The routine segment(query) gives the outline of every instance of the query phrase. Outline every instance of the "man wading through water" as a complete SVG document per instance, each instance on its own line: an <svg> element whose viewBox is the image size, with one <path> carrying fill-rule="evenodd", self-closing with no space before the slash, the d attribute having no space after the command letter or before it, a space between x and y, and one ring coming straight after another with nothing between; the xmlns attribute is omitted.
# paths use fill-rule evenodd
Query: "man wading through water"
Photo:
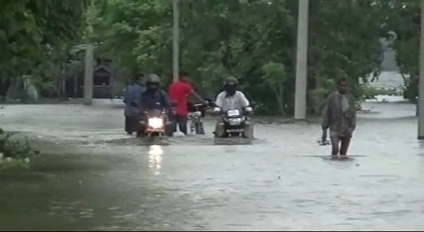
<svg viewBox="0 0 424 232"><path fill-rule="evenodd" d="M179 81L173 83L169 86L168 93L169 97L172 102L176 103L176 110L173 116L173 121L172 125L173 127L173 131L176 132L177 130L177 124L180 131L186 136L188 132L187 128L188 106L188 99L189 95L193 95L201 102L205 102L193 89L190 83L189 73L182 71L179 74Z"/></svg>
<svg viewBox="0 0 424 232"><path fill-rule="evenodd" d="M322 124L323 136L322 134L323 143L327 138L327 129L330 129L330 136L332 147L331 155L334 159L339 153L342 157L346 157L353 131L355 130L356 124L356 118L355 99L352 94L349 93L349 87L346 79L343 78L337 81L337 91L333 92L328 98L325 106L323 110L323 119Z"/></svg>
<svg viewBox="0 0 424 232"><path fill-rule="evenodd" d="M125 130L129 136L130 135L137 131L139 127L139 114L140 114L139 110L141 94L145 91L144 80L144 75L140 73L140 74L135 75L132 85L127 88L123 102L125 103L125 112L124 110L125 118Z"/></svg>

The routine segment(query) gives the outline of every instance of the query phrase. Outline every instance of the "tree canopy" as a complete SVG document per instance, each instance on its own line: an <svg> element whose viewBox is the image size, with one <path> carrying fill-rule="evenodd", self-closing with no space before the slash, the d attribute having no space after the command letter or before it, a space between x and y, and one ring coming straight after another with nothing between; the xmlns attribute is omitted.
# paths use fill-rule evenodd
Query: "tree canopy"
<svg viewBox="0 0 424 232"><path fill-rule="evenodd" d="M0 44L2 52L0 55L0 71L2 78L10 78L21 75L30 74L36 65L39 65L44 57L43 53L48 52L63 41L68 41L78 37L78 33L86 1L82 0L69 1L51 0L37 1L25 0L18 1L4 0L0 12Z"/></svg>
<svg viewBox="0 0 424 232"><path fill-rule="evenodd" d="M63 74L69 62L70 47L85 42L87 37L86 20L90 21L93 30L89 37L97 44L96 55L110 58L119 69L121 78L127 78L137 72L154 72L161 76L165 85L171 81L172 65L172 2L167 0L115 0L93 1L93 7L87 7L88 2L83 0L65 1L56 0L36 1L5 1L0 11L2 19L0 37L4 51L0 56L2 78L26 74L46 65ZM240 87L250 99L258 102L262 111L286 115L293 113L297 19L298 2L290 0L185 0L179 1L181 34L180 43L180 69L188 71L197 87L204 90L205 94L213 98L220 89L223 77L231 75L240 79ZM397 60L402 74L413 77L417 72L419 16L418 2L403 0L336 0L310 0L308 80L308 109L310 113L318 113L323 100L332 89L336 78L348 77L357 96L362 97L360 82L368 82L370 77L378 75L383 53L380 38L388 36L390 31L396 32L397 38L393 45L397 52Z"/></svg>

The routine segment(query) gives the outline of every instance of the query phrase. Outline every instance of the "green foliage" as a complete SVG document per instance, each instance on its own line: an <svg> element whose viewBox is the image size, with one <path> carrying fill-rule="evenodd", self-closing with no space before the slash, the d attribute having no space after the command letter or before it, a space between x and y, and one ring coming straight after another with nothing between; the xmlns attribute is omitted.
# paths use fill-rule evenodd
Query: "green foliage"
<svg viewBox="0 0 424 232"><path fill-rule="evenodd" d="M395 0L387 1L381 3L385 8L383 12L387 20L385 26L386 31L391 32L389 35L393 40L393 47L396 51L396 59L399 69L405 80L405 90L404 97L413 101L415 101L418 95L419 53L420 18L420 5L421 1Z"/></svg>
<svg viewBox="0 0 424 232"><path fill-rule="evenodd" d="M141 69L146 72L154 72L163 73L169 65L164 62L169 54L171 38L169 28L171 24L170 17L170 9L166 0L152 0L146 1L128 0L109 0L99 4L99 22L96 26L95 31L98 38L102 40L102 45L99 49L99 51L111 57L116 65L120 67L123 76L129 76Z"/></svg>
<svg viewBox="0 0 424 232"><path fill-rule="evenodd" d="M272 62L267 62L269 63L264 64L262 68L262 72L264 73L263 78L264 80L272 90L276 98L277 105L281 114L284 115L286 114L284 107L284 97L283 93L284 89L284 84L287 80L287 74L285 69L284 64Z"/></svg>
<svg viewBox="0 0 424 232"><path fill-rule="evenodd" d="M283 83L287 80L287 73L286 73L284 65L280 63L269 62L264 65L263 64L262 70L264 74L263 78L264 76L265 81L269 82L271 85Z"/></svg>
<svg viewBox="0 0 424 232"><path fill-rule="evenodd" d="M360 91L360 96L359 100L373 99L378 95L398 96L401 96L403 92L403 89L401 88L379 88L370 86L366 84L363 84L359 86L358 91Z"/></svg>
<svg viewBox="0 0 424 232"><path fill-rule="evenodd" d="M61 80L69 73L81 70L83 54L79 52L70 52L71 48L80 43L93 42L97 45L96 56L109 57L119 69L119 78L126 79L138 71L158 73L166 83L171 81L172 59L172 5L170 0L116 0L92 1L90 6L85 0L63 1L56 0L36 1L4 1L0 15L4 29L0 30L0 43L4 50L0 58L0 70L2 78L28 74L41 77L37 84L48 92L55 88L59 94ZM222 78L229 74L235 76L240 80L241 88L249 97L262 105L265 112L291 114L294 106L294 88L298 2L290 0L250 0L240 1L218 0L179 0L180 18L180 56L181 68L190 72L195 85L213 98L222 86ZM414 90L418 70L417 65L419 22L418 1L396 0L377 1L371 0L354 1L350 0L310 0L309 30L308 91L308 109L310 114L316 114L326 95L334 89L334 80L340 77L348 77L357 98L362 98L365 93L361 84L369 82L369 78L377 76L382 58L382 48L379 39L384 36L389 36L389 31L396 31L397 37L393 45L398 51L397 58L402 74L409 77L407 89Z"/></svg>
<svg viewBox="0 0 424 232"><path fill-rule="evenodd" d="M44 63L45 54L51 55L51 50L58 45L63 46L60 41L67 41L78 36L77 30L80 26L80 22L86 1L84 0L65 1L51 0L38 1L24 0L18 1L4 0L0 12L1 29L0 32L0 48L2 52L0 56L0 72L1 78L12 78L27 74L33 74L33 70Z"/></svg>
<svg viewBox="0 0 424 232"><path fill-rule="evenodd" d="M261 0L239 1L217 0L212 1L200 0L180 0L181 50L181 67L191 73L195 84L206 91L213 97L221 87L222 79L225 75L230 74L240 79L242 89L253 100L262 103L266 112L274 112L277 105L281 112L289 113L293 111L294 97L294 87L297 2L288 0L265 1ZM337 1L315 0L311 2L310 23L310 54L308 74L310 91L321 95L330 91L329 80L344 76L350 78L355 89L361 79L366 80L370 73L378 73L378 68L381 61L381 45L378 39L382 36L380 11L383 7L370 0L358 1L343 0ZM105 0L99 13L102 23L96 28L96 32L104 40L99 50L107 52L122 69L126 76L138 70L157 73L169 81L172 68L172 9L170 1ZM320 104L312 103L310 109ZM273 95L269 92L270 85L273 90Z"/></svg>
<svg viewBox="0 0 424 232"><path fill-rule="evenodd" d="M11 134L7 133L0 129L0 170L7 168L14 167L17 165L27 167L31 159L39 155L39 151L33 149L30 145L27 140L17 140L13 139Z"/></svg>

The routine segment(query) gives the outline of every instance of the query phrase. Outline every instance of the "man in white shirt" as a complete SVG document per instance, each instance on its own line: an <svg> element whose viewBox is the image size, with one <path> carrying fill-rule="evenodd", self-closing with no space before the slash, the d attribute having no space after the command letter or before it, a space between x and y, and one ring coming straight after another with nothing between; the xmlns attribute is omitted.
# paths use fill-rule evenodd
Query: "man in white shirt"
<svg viewBox="0 0 424 232"><path fill-rule="evenodd" d="M224 79L224 91L218 94L215 103L217 107L213 110L216 112L225 112L229 110L235 109L241 112L250 112L253 110L250 106L250 102L242 92L237 90L238 80L234 77L230 76ZM222 137L225 133L224 123L222 121L219 117L215 130L215 137ZM244 135L249 138L253 137L253 128L249 122L247 122Z"/></svg>

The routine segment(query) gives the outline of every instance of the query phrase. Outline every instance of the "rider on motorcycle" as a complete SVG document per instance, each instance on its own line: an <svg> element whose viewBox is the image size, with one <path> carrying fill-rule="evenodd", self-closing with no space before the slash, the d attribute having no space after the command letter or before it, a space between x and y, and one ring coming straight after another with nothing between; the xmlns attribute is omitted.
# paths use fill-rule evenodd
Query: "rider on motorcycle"
<svg viewBox="0 0 424 232"><path fill-rule="evenodd" d="M236 109L243 113L247 114L252 111L249 100L246 98L245 94L238 90L238 81L235 77L229 76L224 79L224 91L218 94L216 99L214 111L218 113L221 112L226 112L229 110ZM215 132L215 136L222 137L225 133L224 123L220 117L216 125ZM246 129L247 133L246 134L247 137L253 137L253 132L250 123L246 123Z"/></svg>
<svg viewBox="0 0 424 232"><path fill-rule="evenodd" d="M165 111L167 116L169 115L171 106L169 102L168 98L165 92L160 89L160 78L155 74L148 74L146 80L146 90L141 94L140 105L140 112L143 114L144 112L156 109L158 110ZM142 120L144 120L143 115L141 115Z"/></svg>
<svg viewBox="0 0 424 232"><path fill-rule="evenodd" d="M140 107L142 111L150 110L155 109L164 110L168 111L170 109L170 105L169 101L165 92L160 89L160 78L155 74L149 74L146 79L146 90L142 93L140 101Z"/></svg>

